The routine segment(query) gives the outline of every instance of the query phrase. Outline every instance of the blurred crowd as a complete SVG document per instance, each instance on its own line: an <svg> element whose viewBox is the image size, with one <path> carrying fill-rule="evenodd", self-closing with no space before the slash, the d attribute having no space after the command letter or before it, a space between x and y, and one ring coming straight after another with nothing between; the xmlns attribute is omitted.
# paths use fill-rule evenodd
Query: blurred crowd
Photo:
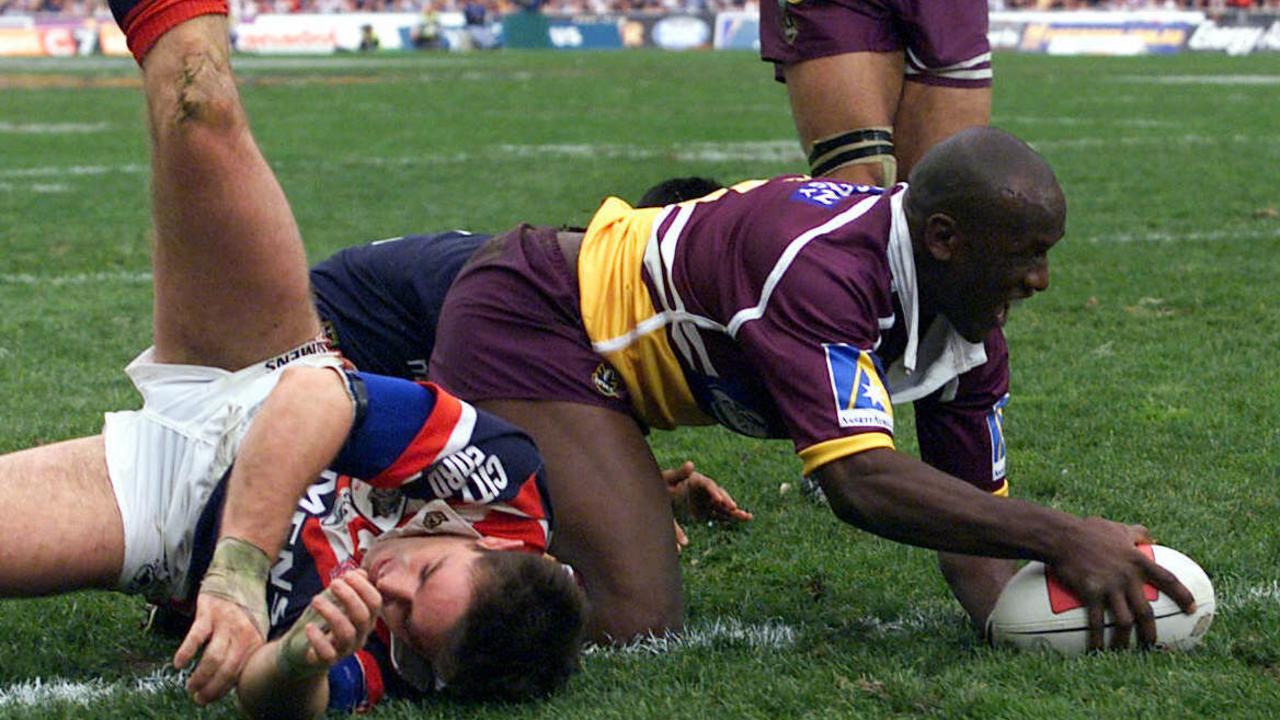
<svg viewBox="0 0 1280 720"><path fill-rule="evenodd" d="M416 12L421 12L430 7L440 12L463 11L465 5L482 2L490 19L528 7L540 7L543 11L560 14L616 14L690 12L713 12L757 9L759 0L232 0L233 11L243 18L268 13ZM1178 9L1203 10L1212 14L1234 9L1267 9L1280 12L1280 0L989 0L993 10L1089 10ZM78 17L109 14L106 0L0 0L0 15L57 15Z"/></svg>

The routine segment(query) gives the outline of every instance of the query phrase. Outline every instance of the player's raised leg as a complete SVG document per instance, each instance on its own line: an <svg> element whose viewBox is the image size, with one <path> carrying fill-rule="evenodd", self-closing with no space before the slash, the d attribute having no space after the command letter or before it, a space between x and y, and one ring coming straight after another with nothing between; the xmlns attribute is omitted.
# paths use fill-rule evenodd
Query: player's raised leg
<svg viewBox="0 0 1280 720"><path fill-rule="evenodd" d="M530 433L543 454L556 523L551 552L577 569L583 577L590 605L589 636L599 641L626 641L638 636L680 630L683 616L681 583L670 502L656 462L638 426L630 417L606 408L568 402L493 400L475 403L478 407L510 420Z"/></svg>
<svg viewBox="0 0 1280 720"><path fill-rule="evenodd" d="M903 83L903 52L858 52L823 57L782 66L796 127L813 175L834 178L854 183L877 185L890 184L895 181L895 119Z"/></svg>
<svg viewBox="0 0 1280 720"><path fill-rule="evenodd" d="M205 365L234 371L299 345L319 334L319 324L310 301L306 261L297 226L280 186L253 140L231 71L225 3L220 14L201 15L163 31L142 62L152 140L155 306L155 362Z"/></svg>

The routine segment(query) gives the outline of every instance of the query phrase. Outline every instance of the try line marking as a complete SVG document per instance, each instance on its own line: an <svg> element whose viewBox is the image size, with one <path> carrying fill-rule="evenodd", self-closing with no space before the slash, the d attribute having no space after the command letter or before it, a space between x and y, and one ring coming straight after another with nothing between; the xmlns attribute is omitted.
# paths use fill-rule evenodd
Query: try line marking
<svg viewBox="0 0 1280 720"><path fill-rule="evenodd" d="M734 617L720 617L690 624L682 634L644 638L619 647L587 646L584 656L658 656L690 649L713 647L744 647L771 650L786 650L795 646L800 630L780 620L773 619L757 623L746 623ZM89 705L123 696L135 695L144 696L182 690L188 673L162 668L142 677L111 682L101 680L71 681L56 677L35 679L0 687L0 709L41 708L56 704ZM864 616L852 619L872 636L882 637L909 633L928 633L934 636L940 627L965 622L959 605L947 604L917 608L895 619ZM1219 611L1231 611L1255 605L1280 607L1280 581L1240 586L1227 577L1221 579L1217 601Z"/></svg>

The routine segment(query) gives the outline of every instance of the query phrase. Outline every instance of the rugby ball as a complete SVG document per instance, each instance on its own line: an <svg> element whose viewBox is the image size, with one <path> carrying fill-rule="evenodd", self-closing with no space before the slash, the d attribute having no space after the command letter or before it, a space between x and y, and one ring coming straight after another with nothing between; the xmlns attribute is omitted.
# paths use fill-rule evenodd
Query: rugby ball
<svg viewBox="0 0 1280 720"><path fill-rule="evenodd" d="M987 621L986 636L990 644L1028 650L1046 650L1065 655L1078 655L1087 651L1087 611L1076 597L1059 582L1043 563L1031 562L1016 573L1002 591ZM1215 612L1214 590L1208 577L1200 566L1182 553L1164 546L1153 545L1138 547L1161 566L1173 573L1193 594L1198 609L1192 614L1184 614L1172 599L1151 585L1144 588L1156 619L1158 649L1187 650L1197 645L1209 628ZM1104 635L1105 645L1110 647L1113 630L1112 617L1108 610Z"/></svg>

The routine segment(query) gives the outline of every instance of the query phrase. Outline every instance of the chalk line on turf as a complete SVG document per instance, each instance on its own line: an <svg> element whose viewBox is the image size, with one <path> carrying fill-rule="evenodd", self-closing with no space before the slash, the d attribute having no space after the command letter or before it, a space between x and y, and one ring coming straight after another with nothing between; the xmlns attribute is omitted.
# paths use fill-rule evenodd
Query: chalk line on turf
<svg viewBox="0 0 1280 720"><path fill-rule="evenodd" d="M52 704L60 703L87 705L122 695L152 695L175 690L182 690L188 673L162 668L142 677L111 682L101 680L71 681L59 678L38 678L0 688L0 709L43 707Z"/></svg>

